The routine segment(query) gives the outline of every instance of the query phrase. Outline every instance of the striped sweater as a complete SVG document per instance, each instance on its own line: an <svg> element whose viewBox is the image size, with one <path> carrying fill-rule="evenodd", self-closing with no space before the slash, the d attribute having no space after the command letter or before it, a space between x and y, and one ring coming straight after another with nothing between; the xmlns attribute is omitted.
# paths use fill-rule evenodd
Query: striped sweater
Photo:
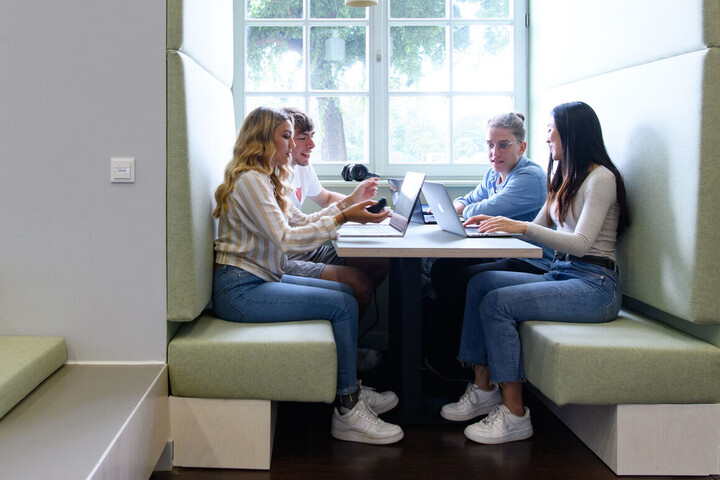
<svg viewBox="0 0 720 480"><path fill-rule="evenodd" d="M341 212L336 203L310 215L305 215L291 203L289 216L282 212L274 197L272 184L269 177L256 171L247 171L238 175L235 180L233 190L227 199L227 207L219 219L217 240L215 242L215 263L237 266L267 281L279 281L285 271L288 253L299 253L315 249L330 239L337 238L337 225L332 217Z"/></svg>

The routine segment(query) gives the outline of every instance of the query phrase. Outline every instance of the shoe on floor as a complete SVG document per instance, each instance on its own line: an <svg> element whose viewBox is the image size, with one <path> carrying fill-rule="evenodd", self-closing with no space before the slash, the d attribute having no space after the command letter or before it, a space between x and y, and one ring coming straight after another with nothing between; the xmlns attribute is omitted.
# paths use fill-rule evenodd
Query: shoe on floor
<svg viewBox="0 0 720 480"><path fill-rule="evenodd" d="M372 370L378 367L382 360L382 354L378 350L365 348L357 348L356 370L359 372L364 372Z"/></svg>
<svg viewBox="0 0 720 480"><path fill-rule="evenodd" d="M343 414L340 413L337 408L332 409L334 411L331 428L331 435L336 439L355 442L381 445L394 443L402 439L404 435L401 427L383 421L360 399L353 409Z"/></svg>
<svg viewBox="0 0 720 480"><path fill-rule="evenodd" d="M486 414L502 403L502 395L498 386L495 383L493 391L487 391L482 389L474 383L468 383L465 392L456 403L447 404L443 406L440 413L443 418L453 421L465 421L470 420L478 416Z"/></svg>
<svg viewBox="0 0 720 480"><path fill-rule="evenodd" d="M512 414L505 405L500 405L490 412L486 418L479 422L468 426L464 432L465 436L469 439L476 442L486 444L497 444L527 439L533 435L533 428L531 422L529 409L526 406L522 417Z"/></svg>
<svg viewBox="0 0 720 480"><path fill-rule="evenodd" d="M372 387L364 386L359 381L359 399L363 401L371 409L378 415L388 412L396 406L399 400L396 394L392 391L378 392Z"/></svg>

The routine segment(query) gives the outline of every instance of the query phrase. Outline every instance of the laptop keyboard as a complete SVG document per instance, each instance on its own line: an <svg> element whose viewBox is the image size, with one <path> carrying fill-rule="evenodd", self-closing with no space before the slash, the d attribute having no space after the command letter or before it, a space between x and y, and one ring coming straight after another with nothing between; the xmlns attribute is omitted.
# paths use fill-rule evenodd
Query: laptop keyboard
<svg viewBox="0 0 720 480"><path fill-rule="evenodd" d="M388 225L364 224L366 225L347 225L342 227L340 231L344 230L348 231L360 229L361 231L371 233L384 233L388 231L388 229L393 229Z"/></svg>

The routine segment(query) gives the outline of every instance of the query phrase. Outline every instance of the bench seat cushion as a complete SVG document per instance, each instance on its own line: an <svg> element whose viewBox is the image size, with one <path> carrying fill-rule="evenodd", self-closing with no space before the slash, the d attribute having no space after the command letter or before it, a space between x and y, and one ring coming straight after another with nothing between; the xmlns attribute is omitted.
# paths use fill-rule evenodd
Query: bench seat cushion
<svg viewBox="0 0 720 480"><path fill-rule="evenodd" d="M558 405L572 404L605 405L613 404L720 403L720 348L623 309L616 320L603 324L572 324L552 322L525 322L519 326L527 380Z"/></svg>
<svg viewBox="0 0 720 480"><path fill-rule="evenodd" d="M172 395L184 397L233 399L257 399L283 401L333 402L336 390L337 360L335 344L331 324L324 320L265 324L236 323L220 320L205 312L198 320L183 325L169 344L168 357L170 384Z"/></svg>
<svg viewBox="0 0 720 480"><path fill-rule="evenodd" d="M67 352L64 339L60 337L6 336L0 336L0 418L4 415L56 370L62 366L67 360Z"/></svg>

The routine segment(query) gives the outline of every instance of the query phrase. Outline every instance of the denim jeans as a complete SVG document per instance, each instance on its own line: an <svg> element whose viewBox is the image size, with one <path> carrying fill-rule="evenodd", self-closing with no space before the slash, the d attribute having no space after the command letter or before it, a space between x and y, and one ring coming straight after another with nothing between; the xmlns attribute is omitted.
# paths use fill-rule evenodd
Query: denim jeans
<svg viewBox="0 0 720 480"><path fill-rule="evenodd" d="M602 266L580 262L555 260L548 273L542 275L518 272L498 271L481 272L471 279L467 288L466 305L458 358L461 362L476 365L489 366L491 381L497 383L517 381L525 378L520 340L517 328L518 322L533 320L578 323L598 323L610 321L615 318L620 308L622 298L618 283L618 273Z"/></svg>
<svg viewBox="0 0 720 480"><path fill-rule="evenodd" d="M331 321L337 352L338 367L337 394L342 395L357 391L356 363L358 332L358 306L350 287L341 283L312 278L296 277L284 274L280 282L266 281L237 267L224 265L214 272L213 293L213 309L216 316L222 319L235 322L264 323L325 319Z"/></svg>

